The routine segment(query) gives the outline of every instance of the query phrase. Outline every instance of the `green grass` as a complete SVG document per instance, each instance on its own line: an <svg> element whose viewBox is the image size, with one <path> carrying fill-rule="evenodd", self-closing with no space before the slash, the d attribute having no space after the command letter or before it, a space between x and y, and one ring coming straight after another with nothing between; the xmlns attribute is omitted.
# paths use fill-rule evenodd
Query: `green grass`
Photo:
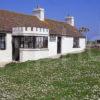
<svg viewBox="0 0 100 100"><path fill-rule="evenodd" d="M7 65L6 66L5 68L1 68L0 71L0 100L98 100L99 97L100 99L100 50L92 49L93 50L88 50L83 53L77 54L69 54L65 56L62 56L58 59L46 59L35 61L29 61L22 63L11 63Z"/></svg>

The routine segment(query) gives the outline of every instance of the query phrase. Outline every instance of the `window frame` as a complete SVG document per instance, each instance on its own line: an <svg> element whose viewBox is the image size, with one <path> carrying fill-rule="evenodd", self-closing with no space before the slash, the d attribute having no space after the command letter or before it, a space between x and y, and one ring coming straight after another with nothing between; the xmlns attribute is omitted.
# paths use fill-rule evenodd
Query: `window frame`
<svg viewBox="0 0 100 100"><path fill-rule="evenodd" d="M33 49L37 49L48 48L48 36L21 36L20 39L20 48L24 48ZM31 44L31 46L28 45ZM23 38L23 42L22 40ZM26 44L26 48L25 46Z"/></svg>
<svg viewBox="0 0 100 100"><path fill-rule="evenodd" d="M2 33L0 33L0 50L6 50L6 34ZM2 44L3 46L4 47L1 46Z"/></svg>
<svg viewBox="0 0 100 100"><path fill-rule="evenodd" d="M74 37L73 40L73 48L80 48L79 45L79 37Z"/></svg>
<svg viewBox="0 0 100 100"><path fill-rule="evenodd" d="M50 42L55 42L56 40L56 36L55 35L51 35L50 38Z"/></svg>

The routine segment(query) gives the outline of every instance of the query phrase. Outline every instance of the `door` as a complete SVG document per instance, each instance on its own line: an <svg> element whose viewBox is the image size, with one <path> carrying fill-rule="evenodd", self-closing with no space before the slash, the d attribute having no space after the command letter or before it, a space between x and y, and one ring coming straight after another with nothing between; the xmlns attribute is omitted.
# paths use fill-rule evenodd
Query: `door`
<svg viewBox="0 0 100 100"><path fill-rule="evenodd" d="M58 37L57 42L57 53L60 54L61 52L61 37Z"/></svg>
<svg viewBox="0 0 100 100"><path fill-rule="evenodd" d="M17 37L13 37L12 44L12 52L13 60L15 61L19 61L20 55L19 54L20 42L19 40L21 40Z"/></svg>

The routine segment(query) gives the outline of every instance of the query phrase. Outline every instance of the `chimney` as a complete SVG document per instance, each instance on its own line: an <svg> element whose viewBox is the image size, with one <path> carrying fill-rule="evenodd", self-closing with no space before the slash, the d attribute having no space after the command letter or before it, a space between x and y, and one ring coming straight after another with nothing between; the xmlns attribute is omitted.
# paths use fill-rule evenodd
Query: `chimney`
<svg viewBox="0 0 100 100"><path fill-rule="evenodd" d="M33 14L35 16L41 21L44 21L45 17L44 19L44 9L38 6L36 7L38 8L34 9Z"/></svg>
<svg viewBox="0 0 100 100"><path fill-rule="evenodd" d="M72 25L70 26L75 26L74 17L72 16L67 16L66 20L67 24Z"/></svg>

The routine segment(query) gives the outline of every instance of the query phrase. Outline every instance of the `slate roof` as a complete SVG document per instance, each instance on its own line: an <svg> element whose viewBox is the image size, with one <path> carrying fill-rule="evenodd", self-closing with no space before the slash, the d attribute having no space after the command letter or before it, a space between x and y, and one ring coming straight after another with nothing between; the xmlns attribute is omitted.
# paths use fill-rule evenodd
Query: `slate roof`
<svg viewBox="0 0 100 100"><path fill-rule="evenodd" d="M70 25L65 22L61 22L49 19L45 19L45 21L41 21L36 17L35 16L22 14L8 11L4 10L0 10L0 32L12 32L12 28L15 27L35 27L44 28L48 28L50 30L50 34L57 35L62 35L76 37L83 37L83 35L74 27Z"/></svg>

